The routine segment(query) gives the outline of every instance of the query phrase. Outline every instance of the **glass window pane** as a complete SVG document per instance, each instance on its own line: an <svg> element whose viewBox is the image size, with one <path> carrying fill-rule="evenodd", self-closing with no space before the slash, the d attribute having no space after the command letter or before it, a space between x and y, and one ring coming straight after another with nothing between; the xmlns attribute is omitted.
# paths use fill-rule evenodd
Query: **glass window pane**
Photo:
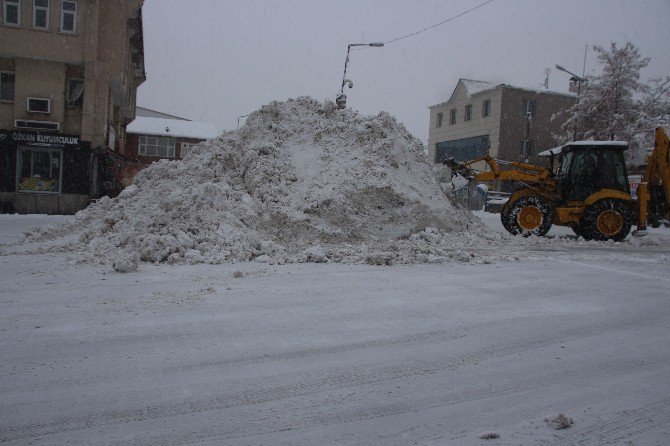
<svg viewBox="0 0 670 446"><path fill-rule="evenodd" d="M63 10L70 11L76 11L76 2L68 1L64 1L62 6Z"/></svg>
<svg viewBox="0 0 670 446"><path fill-rule="evenodd" d="M19 24L18 15L18 6L13 4L6 4L5 7L5 23L12 24Z"/></svg>
<svg viewBox="0 0 670 446"><path fill-rule="evenodd" d="M35 27L42 28L46 28L47 26L47 14L45 10L36 10L35 13Z"/></svg>
<svg viewBox="0 0 670 446"><path fill-rule="evenodd" d="M64 14L63 17L62 29L65 31L74 31L74 15L72 14Z"/></svg>
<svg viewBox="0 0 670 446"><path fill-rule="evenodd" d="M35 0L34 2L35 6L42 7L48 7L48 0Z"/></svg>
<svg viewBox="0 0 670 446"><path fill-rule="evenodd" d="M15 76L13 73L0 73L0 99L10 101L14 101L14 96Z"/></svg>

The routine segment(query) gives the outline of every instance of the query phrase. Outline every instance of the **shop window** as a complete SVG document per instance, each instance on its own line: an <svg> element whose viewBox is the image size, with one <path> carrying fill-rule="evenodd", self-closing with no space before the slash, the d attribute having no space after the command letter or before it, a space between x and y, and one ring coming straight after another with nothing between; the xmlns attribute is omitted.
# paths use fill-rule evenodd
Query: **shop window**
<svg viewBox="0 0 670 446"><path fill-rule="evenodd" d="M33 0L33 28L38 29L45 30L49 30L49 0Z"/></svg>
<svg viewBox="0 0 670 446"><path fill-rule="evenodd" d="M69 0L63 0L61 6L61 10L60 31L67 33L76 33L77 29L77 2Z"/></svg>
<svg viewBox="0 0 670 446"><path fill-rule="evenodd" d="M61 185L61 177L62 151L59 149L52 149L30 148L20 147L19 166L19 174L17 190L27 192L44 192L59 193Z"/></svg>
<svg viewBox="0 0 670 446"><path fill-rule="evenodd" d="M473 105L469 104L465 106L464 115L464 121L470 121L472 116L472 106Z"/></svg>
<svg viewBox="0 0 670 446"><path fill-rule="evenodd" d="M449 158L453 158L457 161L464 161L479 158L488 155L490 144L489 135L483 135L481 136L471 137L462 139L442 142L436 144L436 155L435 162L440 163Z"/></svg>
<svg viewBox="0 0 670 446"><path fill-rule="evenodd" d="M67 99L66 103L69 106L81 107L83 103L84 83L83 79L78 79L72 78L68 80Z"/></svg>
<svg viewBox="0 0 670 446"><path fill-rule="evenodd" d="M490 116L491 110L491 100L489 99L485 100L484 100L482 104L482 117L486 117Z"/></svg>
<svg viewBox="0 0 670 446"><path fill-rule="evenodd" d="M442 127L443 123L443 114L442 112L438 112L436 118L436 126L437 128Z"/></svg>
<svg viewBox="0 0 670 446"><path fill-rule="evenodd" d="M0 72L0 100L5 101L14 101L15 83L15 74L12 72Z"/></svg>
<svg viewBox="0 0 670 446"><path fill-rule="evenodd" d="M150 136L142 135L139 139L139 155L162 157L175 157L175 138Z"/></svg>
<svg viewBox="0 0 670 446"><path fill-rule="evenodd" d="M4 25L13 26L20 26L20 0L3 0L3 21Z"/></svg>

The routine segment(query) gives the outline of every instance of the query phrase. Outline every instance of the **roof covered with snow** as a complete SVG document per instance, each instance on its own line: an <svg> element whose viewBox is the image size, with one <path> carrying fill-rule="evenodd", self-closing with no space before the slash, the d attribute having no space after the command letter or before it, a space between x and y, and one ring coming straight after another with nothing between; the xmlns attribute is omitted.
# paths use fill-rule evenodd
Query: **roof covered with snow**
<svg viewBox="0 0 670 446"><path fill-rule="evenodd" d="M565 148L579 146L583 147L585 146L599 148L603 148L607 147L610 148L614 147L624 151L628 147L628 143L623 141L574 141L561 146L560 146L540 152L537 156L546 156L557 155L561 153Z"/></svg>
<svg viewBox="0 0 670 446"><path fill-rule="evenodd" d="M476 94L494 88L498 85L488 82L468 79L461 79L460 80L466 88L469 95Z"/></svg>
<svg viewBox="0 0 670 446"><path fill-rule="evenodd" d="M187 121L171 119L147 117L138 117L127 126L127 133L176 137L199 139L211 139L217 137L220 133L212 123L195 121Z"/></svg>
<svg viewBox="0 0 670 446"><path fill-rule="evenodd" d="M560 91L548 89L543 89L522 87L503 83L498 84L489 82L469 79L460 78L450 97L446 102L451 101L460 85L465 86L467 97L498 88L506 88L526 91L538 94L549 94L576 97L576 93ZM433 105L428 108L438 107L444 104L445 102Z"/></svg>

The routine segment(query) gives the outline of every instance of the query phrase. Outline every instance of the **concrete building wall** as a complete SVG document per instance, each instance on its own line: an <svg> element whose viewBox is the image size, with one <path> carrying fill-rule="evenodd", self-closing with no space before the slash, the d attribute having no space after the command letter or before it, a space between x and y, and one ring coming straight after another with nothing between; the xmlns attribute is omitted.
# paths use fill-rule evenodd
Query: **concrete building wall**
<svg viewBox="0 0 670 446"><path fill-rule="evenodd" d="M63 63L20 58L15 60L15 75L17 80L15 86L15 96L14 119L62 122L64 115L65 66ZM27 101L28 97L50 99L50 114L28 112L27 107Z"/></svg>
<svg viewBox="0 0 670 446"><path fill-rule="evenodd" d="M476 136L488 135L490 139L490 153L494 156L498 154L502 94L499 88L489 90L468 96L467 90L463 84L458 85L449 101L430 107L430 123L428 147L428 157L431 162L435 161L436 144L443 141L451 141ZM486 100L490 100L490 116L483 117L483 105ZM464 121L466 104L472 106L471 121ZM456 109L456 124L450 124L450 114L452 109ZM438 128L438 113L442 113L442 125Z"/></svg>
<svg viewBox="0 0 670 446"><path fill-rule="evenodd" d="M33 28L33 0L21 0L20 26L3 25L3 11L0 6L0 70L14 73L14 99L0 102L0 128L5 140L0 146L0 167L7 173L15 172L21 162L16 153L20 146L15 141L10 143L12 132L26 130L15 127L15 120L46 121L59 123L58 134L76 135L80 141L79 148L53 146L63 152L63 183L61 192L47 196L36 191L18 191L12 182L5 181L0 184L3 204L10 202L16 210L31 209L37 212L42 205L45 213L80 206L88 183L91 193L96 193L97 170L90 168L98 163L94 157L103 155L108 150L124 153L125 126L134 119L137 87L145 80L141 9L143 0L77 0L76 32L62 32L61 27L61 12L62 0L50 0L48 30ZM82 103L75 105L68 104L68 89L69 79L82 79L84 87ZM29 112L26 106L28 97L50 99L50 110L49 114ZM70 184L78 184L77 192L66 192ZM34 133L55 131L35 130Z"/></svg>
<svg viewBox="0 0 670 446"><path fill-rule="evenodd" d="M545 164L547 159L536 156L539 152L557 146L556 138L561 132L561 119L552 120L553 116L561 111L569 108L576 102L576 96L540 91L536 91L510 87L506 87L503 92L502 111L505 125L501 127L500 139L501 149L498 155L501 159L512 161L528 161L535 164ZM530 127L524 111L524 101L535 101L535 112L530 121ZM532 142L530 152L524 155L519 152L520 142L526 140L527 128Z"/></svg>

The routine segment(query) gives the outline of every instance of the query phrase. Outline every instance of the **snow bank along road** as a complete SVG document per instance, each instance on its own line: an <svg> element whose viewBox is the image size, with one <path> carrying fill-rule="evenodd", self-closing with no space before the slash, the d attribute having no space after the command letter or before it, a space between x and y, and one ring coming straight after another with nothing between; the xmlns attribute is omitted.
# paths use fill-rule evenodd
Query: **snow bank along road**
<svg viewBox="0 0 670 446"><path fill-rule="evenodd" d="M484 265L420 265L396 267L333 264L263 265L255 263L187 266L141 265L137 272L116 275L105 268L68 264L65 254L1 255L0 263L0 442L10 444L451 444L585 444L664 445L670 436L670 249L645 253L623 244L598 251L532 251L532 260ZM552 430L542 419L563 412L576 423L566 430ZM22 226L17 216L1 225L7 232ZM497 432L499 439L481 440L479 434ZM2 233L0 241L7 242L14 234Z"/></svg>

